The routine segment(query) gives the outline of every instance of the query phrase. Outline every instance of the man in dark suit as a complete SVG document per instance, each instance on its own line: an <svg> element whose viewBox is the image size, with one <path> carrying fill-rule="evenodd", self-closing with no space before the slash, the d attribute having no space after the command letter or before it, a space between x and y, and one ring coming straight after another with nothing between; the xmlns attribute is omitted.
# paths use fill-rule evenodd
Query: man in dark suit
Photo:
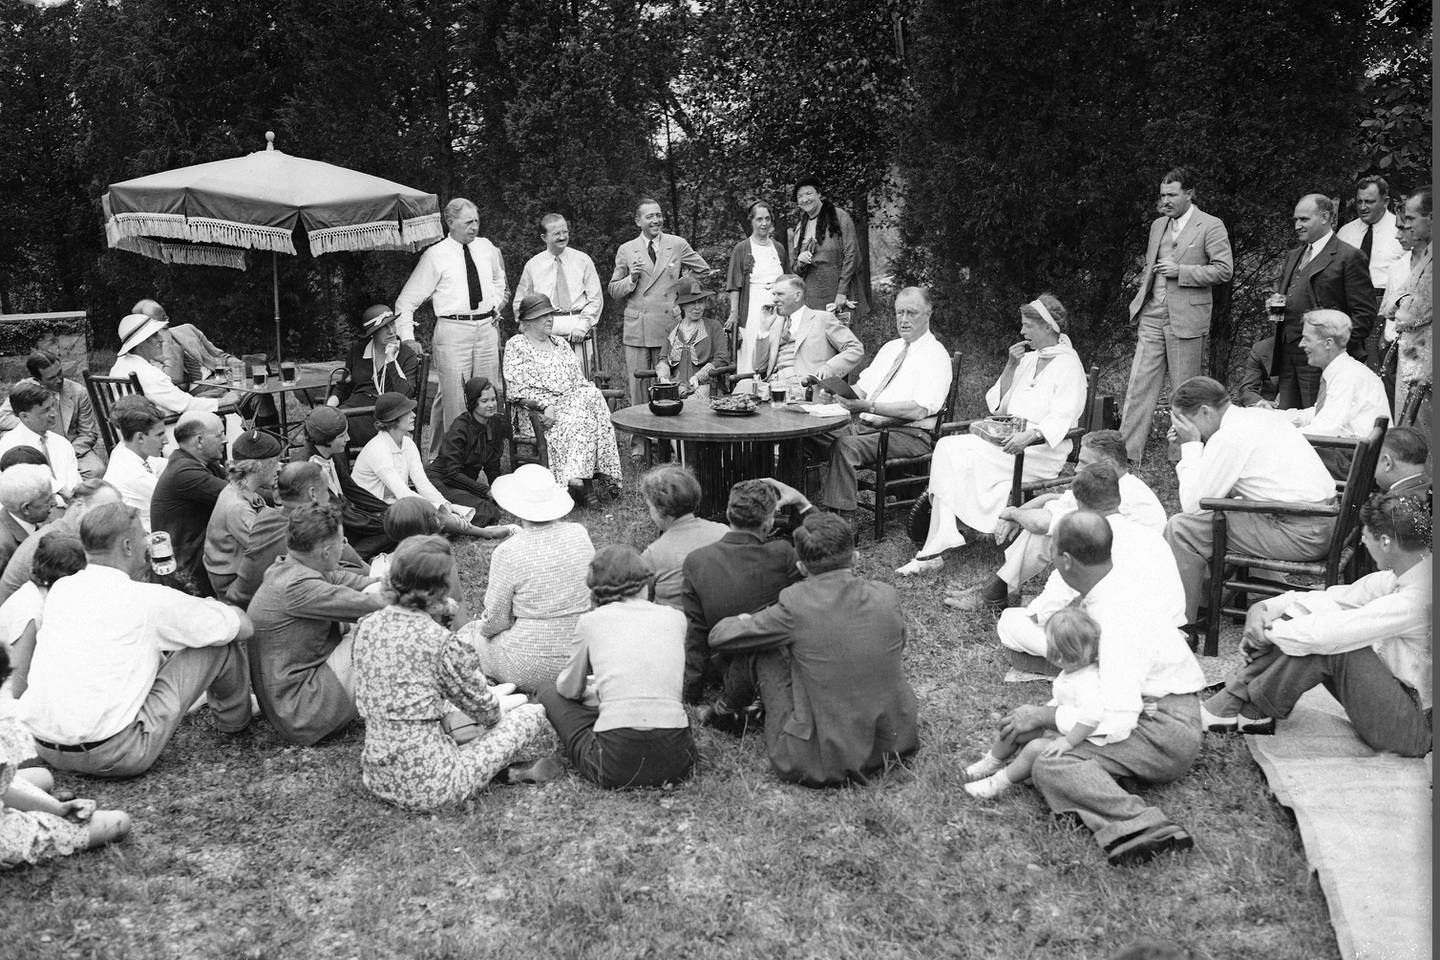
<svg viewBox="0 0 1440 960"><path fill-rule="evenodd" d="M1247 355L1240 379L1235 389L1235 398L1239 405L1245 407L1257 406L1268 409L1275 409L1277 381L1271 372L1273 368L1275 337L1266 337L1253 343Z"/></svg>
<svg viewBox="0 0 1440 960"><path fill-rule="evenodd" d="M248 608L266 573L279 556L285 553L290 519L296 510L310 506L328 506L332 499L322 468L309 460L287 463L278 473L276 488L278 505L262 507L252 522L249 539L236 578L226 590L224 599L244 609ZM368 574L368 566L343 537L337 567L347 573Z"/></svg>
<svg viewBox="0 0 1440 960"><path fill-rule="evenodd" d="M1377 314L1377 304L1365 254L1335 236L1335 203L1327 196L1312 193L1299 200L1293 215L1294 227L1300 246L1290 251L1280 272L1276 292L1286 296L1285 318L1279 344L1277 405L1282 409L1314 407L1322 370L1310 365L1299 345L1305 313L1317 309L1336 309L1352 319L1352 332L1346 352L1363 362L1366 358L1366 343Z"/></svg>
<svg viewBox="0 0 1440 960"><path fill-rule="evenodd" d="M731 528L719 541L692 551L683 561L682 607L687 619L686 656L683 691L685 701L695 703L701 699L707 678L724 675L723 692L716 702L701 709L700 721L738 732L744 725L739 713L755 699L748 661L739 664L727 657L712 658L709 645L709 630L725 617L754 612L775 602L781 591L800 578L793 548L785 540L768 540L780 498L776 488L763 480L746 480L735 485L730 492L726 515Z"/></svg>
<svg viewBox="0 0 1440 960"><path fill-rule="evenodd" d="M1154 411L1167 372L1172 389L1202 372L1204 345L1210 331L1215 287L1230 280L1233 269L1232 252L1224 222L1194 206L1195 177L1183 167L1164 173L1160 184L1159 217L1152 222L1141 281L1129 308L1129 317L1137 326L1137 343L1121 419L1129 460L1138 464L1150 432Z"/></svg>
<svg viewBox="0 0 1440 960"><path fill-rule="evenodd" d="M0 504L4 509L0 513L0 571L6 566L19 545L48 520L55 500L52 474L47 467L26 463L9 466L0 475Z"/></svg>
<svg viewBox="0 0 1440 960"><path fill-rule="evenodd" d="M226 486L224 424L215 414L187 414L177 423L174 432L177 447L155 487L150 504L151 529L170 533L177 566L175 574L180 583L193 587L201 596L213 596L213 591L202 562L206 530L217 499Z"/></svg>
<svg viewBox="0 0 1440 960"><path fill-rule="evenodd" d="M710 645L715 650L752 655L765 715L764 738L773 770L783 780L814 787L866 781L867 776L918 749L916 697L902 670L907 627L893 586L860 578L853 572L854 538L849 523L833 513L811 512L793 535L804 581L784 589L775 604L753 615L746 613L724 619L710 631Z"/></svg>

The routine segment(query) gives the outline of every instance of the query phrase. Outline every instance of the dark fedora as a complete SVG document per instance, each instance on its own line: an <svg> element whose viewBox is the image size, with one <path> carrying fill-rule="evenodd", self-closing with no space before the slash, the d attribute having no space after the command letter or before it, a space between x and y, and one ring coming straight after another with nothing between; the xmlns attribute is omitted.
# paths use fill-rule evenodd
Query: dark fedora
<svg viewBox="0 0 1440 960"><path fill-rule="evenodd" d="M555 314L556 310L548 297L544 294L530 293L522 299L517 320L522 323L541 319Z"/></svg>
<svg viewBox="0 0 1440 960"><path fill-rule="evenodd" d="M714 292L704 290L696 278L691 277L681 281L677 288L676 305L681 306L712 297Z"/></svg>

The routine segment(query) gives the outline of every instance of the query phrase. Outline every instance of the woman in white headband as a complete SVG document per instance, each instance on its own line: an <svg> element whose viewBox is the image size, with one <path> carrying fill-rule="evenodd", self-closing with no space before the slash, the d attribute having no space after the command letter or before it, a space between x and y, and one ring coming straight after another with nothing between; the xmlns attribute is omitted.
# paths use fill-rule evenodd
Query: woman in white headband
<svg viewBox="0 0 1440 960"><path fill-rule="evenodd" d="M1020 307L1021 340L1011 345L1005 369L985 396L991 415L1023 418L1027 426L1000 445L973 434L946 436L935 445L930 476L931 513L927 538L915 557L896 571L903 576L937 572L944 568L943 552L968 543L960 524L977 534L990 535L995 531L1001 510L1006 506L1013 475L1015 454L1024 449L1023 481L1055 478L1066 461L1072 444L1064 435L1077 424L1085 402L1087 386L1085 369L1063 331L1067 312L1058 299L1047 293Z"/></svg>

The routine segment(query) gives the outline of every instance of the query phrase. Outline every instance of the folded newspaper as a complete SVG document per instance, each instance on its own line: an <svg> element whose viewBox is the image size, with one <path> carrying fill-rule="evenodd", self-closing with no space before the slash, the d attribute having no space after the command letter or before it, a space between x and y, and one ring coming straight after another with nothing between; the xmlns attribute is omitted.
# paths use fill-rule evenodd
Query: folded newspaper
<svg viewBox="0 0 1440 960"><path fill-rule="evenodd" d="M823 404L810 404L804 405L805 411L812 416L823 417L848 416L849 412L843 405L836 403L827 403Z"/></svg>

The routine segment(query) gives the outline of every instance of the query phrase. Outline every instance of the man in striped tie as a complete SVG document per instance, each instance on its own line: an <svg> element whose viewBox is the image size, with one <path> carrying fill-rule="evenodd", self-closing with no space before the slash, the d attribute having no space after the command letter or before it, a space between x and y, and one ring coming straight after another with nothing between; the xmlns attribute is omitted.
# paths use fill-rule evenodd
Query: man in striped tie
<svg viewBox="0 0 1440 960"><path fill-rule="evenodd" d="M599 367L592 331L599 319L603 304L601 284L592 258L569 245L569 230L567 220L558 213L550 213L541 218L540 225L546 248L525 263L513 299L514 313L519 317L521 304L527 294L539 293L548 295L555 309L553 335L568 340L580 361L582 370L588 377Z"/></svg>
<svg viewBox="0 0 1440 960"><path fill-rule="evenodd" d="M820 500L828 508L842 513L856 510L856 469L875 466L879 448L880 427L890 426L889 455L898 458L921 456L931 449L931 428L952 386L952 367L948 351L930 332L932 302L927 288L906 286L896 297L895 306L897 337L881 347L872 363L860 374L854 389L856 399L833 397L854 416L851 423L834 435L829 448L829 464Z"/></svg>

